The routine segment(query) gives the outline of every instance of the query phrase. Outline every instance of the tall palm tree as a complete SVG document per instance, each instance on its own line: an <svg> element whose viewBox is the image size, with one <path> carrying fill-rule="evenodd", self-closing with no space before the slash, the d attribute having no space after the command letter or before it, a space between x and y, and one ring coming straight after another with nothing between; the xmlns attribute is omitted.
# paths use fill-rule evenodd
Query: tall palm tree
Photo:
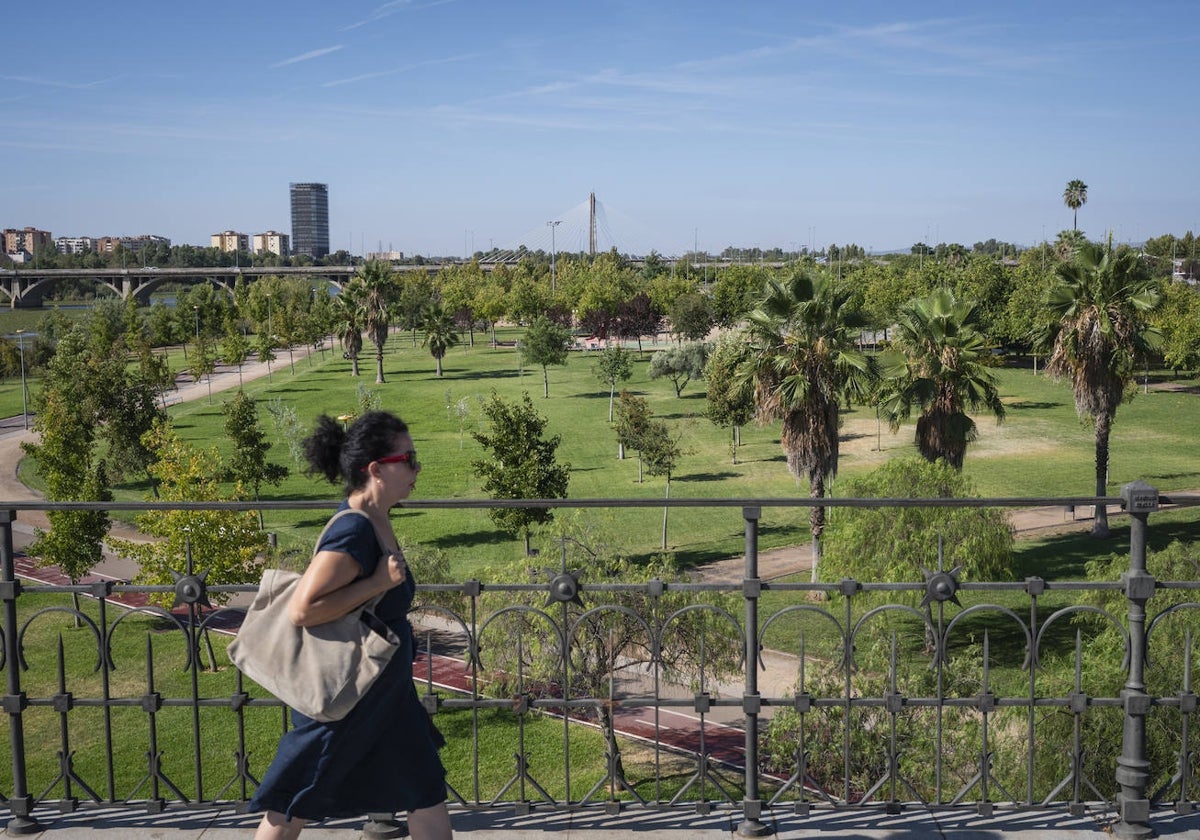
<svg viewBox="0 0 1200 840"><path fill-rule="evenodd" d="M1066 205L1073 210L1074 218L1073 230L1077 230L1077 215L1078 209L1086 203L1088 186L1082 180L1076 179L1072 179L1067 184L1063 194L1063 200Z"/></svg>
<svg viewBox="0 0 1200 840"><path fill-rule="evenodd" d="M389 332L392 303L396 293L395 278L390 265L383 261L372 260L363 266L356 279L360 281L363 289L363 324L368 337L376 349L376 384L385 383L383 368L383 351Z"/></svg>
<svg viewBox="0 0 1200 840"><path fill-rule="evenodd" d="M874 364L860 349L858 344L865 317L850 306L850 290L838 287L831 275L800 269L785 280L769 278L762 301L747 318L752 350L738 377L752 381L759 421L782 420L781 444L790 471L798 478L808 476L811 498L824 498L826 478L836 477L841 403L853 397L861 397L874 373ZM813 580L817 577L821 535L825 522L825 507L814 506L809 517L814 549Z"/></svg>
<svg viewBox="0 0 1200 840"><path fill-rule="evenodd" d="M436 361L436 376L443 377L442 360L450 348L459 344L461 340L454 318L446 311L440 303L434 302L425 309L421 322L421 328L425 334L423 345L428 347L432 356Z"/></svg>
<svg viewBox="0 0 1200 840"><path fill-rule="evenodd" d="M350 281L332 301L332 330L338 337L342 345L345 357L352 362L352 376L359 377L358 358L363 346L364 312L365 291L362 284L357 278Z"/></svg>
<svg viewBox="0 0 1200 840"><path fill-rule="evenodd" d="M1072 260L1056 267L1057 281L1047 294L1047 308L1053 319L1038 340L1050 352L1046 369L1049 374L1070 381L1079 415L1095 423L1095 495L1106 496L1109 455L1109 436L1117 408L1132 392L1137 354L1159 345L1162 334L1145 320L1164 300L1158 282L1150 277L1138 255L1130 250L1114 252L1110 235L1107 245L1088 242L1080 245ZM1108 537L1107 511L1098 504L1092 534L1098 537Z"/></svg>
<svg viewBox="0 0 1200 840"><path fill-rule="evenodd" d="M925 297L911 300L900 309L894 350L884 355L881 362L882 374L887 383L880 409L895 433L916 407L920 409L915 436L920 455L931 462L941 458L961 472L968 443L977 438L977 426L967 411L977 412L986 407L999 422L1005 418L1005 410L999 396L996 377L987 365L989 354L984 335L978 331L978 310L974 304L957 300L949 289L940 289Z"/></svg>

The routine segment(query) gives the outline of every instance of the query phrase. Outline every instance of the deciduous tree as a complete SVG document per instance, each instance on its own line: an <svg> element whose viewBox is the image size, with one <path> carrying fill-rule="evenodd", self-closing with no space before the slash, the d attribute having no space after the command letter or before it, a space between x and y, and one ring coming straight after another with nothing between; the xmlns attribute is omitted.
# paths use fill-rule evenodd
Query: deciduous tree
<svg viewBox="0 0 1200 840"><path fill-rule="evenodd" d="M737 448L740 442L740 428L753 419L755 408L753 385L749 379L738 376L738 371L747 363L751 350L745 333L724 333L719 337L708 359L705 371L706 384L707 416L714 425L731 428L730 450L732 463L737 464Z"/></svg>
<svg viewBox="0 0 1200 840"><path fill-rule="evenodd" d="M651 379L668 378L672 382L677 398L681 396L683 388L693 379L703 379L708 353L708 345L703 342L692 342L681 346L671 347L653 354L648 371Z"/></svg>
<svg viewBox="0 0 1200 840"><path fill-rule="evenodd" d="M259 554L267 549L267 535L258 528L254 513L225 510L153 510L138 516L137 527L143 533L157 539L149 543L119 540L112 540L114 548L137 563L138 571L134 579L140 585L174 585L178 575L186 573L189 551L195 575L204 575L207 583L240 584L257 583L261 576ZM151 468L163 501L231 501L240 497L221 494L218 478L226 471L215 449L199 450L184 444L166 421L159 423L149 437L150 446L159 458ZM171 606L173 594L154 594L150 599L163 606ZM223 603L230 596L213 593L210 598Z"/></svg>
<svg viewBox="0 0 1200 840"><path fill-rule="evenodd" d="M528 395L524 393L520 402L508 402L495 393L484 403L482 411L490 426L487 432L473 432L472 436L488 451L488 457L473 462L475 473L483 480L483 490L495 499L545 499L566 498L571 465L558 463L554 458L561 439L560 435L545 436L546 419L537 414ZM532 526L553 520L553 511L547 508L495 508L489 514L493 522L505 532L522 537L528 555Z"/></svg>
<svg viewBox="0 0 1200 840"><path fill-rule="evenodd" d="M260 488L262 484L278 485L288 474L288 469L281 465L269 463L266 459L266 454L273 444L268 441L260 425L255 401L239 389L234 399L224 404L225 432L234 445L234 453L228 464L228 473L231 478L250 490L256 502L260 497ZM258 513L259 527L264 527L261 509Z"/></svg>
<svg viewBox="0 0 1200 840"><path fill-rule="evenodd" d="M615 391L617 381L627 381L632 375L632 364L628 353L620 345L613 345L602 350L593 367L594 373L602 383L609 386L610 390L608 417L609 422L613 422L613 414Z"/></svg>
<svg viewBox="0 0 1200 840"><path fill-rule="evenodd" d="M521 357L524 362L540 366L543 373L544 397L548 399L548 377L547 368L551 365L566 365L571 337L567 329L544 316L538 316L526 331L521 343Z"/></svg>

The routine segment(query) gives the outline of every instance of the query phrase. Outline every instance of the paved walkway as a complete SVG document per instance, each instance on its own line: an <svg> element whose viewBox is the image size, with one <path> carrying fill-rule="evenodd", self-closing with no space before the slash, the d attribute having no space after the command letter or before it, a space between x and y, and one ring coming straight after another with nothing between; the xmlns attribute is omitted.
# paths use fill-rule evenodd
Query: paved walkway
<svg viewBox="0 0 1200 840"><path fill-rule="evenodd" d="M1112 840L1113 813L1096 810L1074 817L1061 810L1020 812L998 808L990 818L977 815L973 809L909 809L897 815L887 815L877 809L815 810L806 816L785 814L769 815L763 820L764 836L786 840L995 840ZM574 813L538 812L520 816L508 809L476 812L451 812L455 835L473 840L532 840L549 834L567 840L611 840L653 837L665 840L737 840L742 819L740 811L698 815L684 810L662 811L625 810L613 816L602 812ZM258 816L228 812L169 812L158 815L142 815L112 808L73 814L34 814L45 830L26 835L44 840L163 840L251 840ZM1153 815L1152 824L1160 836L1190 840L1200 839L1200 815L1180 815L1165 811ZM332 821L307 828L300 837L310 840L356 840L365 836L362 820Z"/></svg>

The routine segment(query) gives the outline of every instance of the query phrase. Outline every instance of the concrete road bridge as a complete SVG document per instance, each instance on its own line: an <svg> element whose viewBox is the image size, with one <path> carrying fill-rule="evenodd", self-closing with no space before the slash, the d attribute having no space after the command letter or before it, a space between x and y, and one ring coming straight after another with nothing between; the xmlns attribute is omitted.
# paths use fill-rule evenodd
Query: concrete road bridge
<svg viewBox="0 0 1200 840"><path fill-rule="evenodd" d="M168 282L208 282L231 293L238 277L250 282L264 276L302 277L323 280L340 289L359 270L360 266L316 266L262 267L167 267L83 269L30 269L0 270L0 300L6 300L10 308L35 307L41 305L46 295L59 283L70 280L90 280L107 287L124 300L131 296L143 303L149 303L150 292ZM393 270L437 272L441 264L395 266Z"/></svg>
<svg viewBox="0 0 1200 840"><path fill-rule="evenodd" d="M45 269L23 268L0 271L0 302L6 302L10 308L37 308L58 283L71 280L93 281L109 288L123 300L132 296L142 304L149 304L151 292L168 282L208 282L232 294L234 286L239 276L249 283L264 276L300 277L324 280L340 290L360 269L361 265L322 266L184 267L105 268L81 269ZM393 271L434 273L449 266L464 264L466 260L411 265L392 265ZM717 270L731 265L726 260L704 263L691 263L692 270ZM513 265L509 261L485 258L478 261L483 271L489 271L501 264ZM759 262L758 266L777 270L787 266L784 262ZM634 258L625 260L629 267L639 270L645 263L644 259ZM678 258L663 258L661 263L667 267L679 262Z"/></svg>

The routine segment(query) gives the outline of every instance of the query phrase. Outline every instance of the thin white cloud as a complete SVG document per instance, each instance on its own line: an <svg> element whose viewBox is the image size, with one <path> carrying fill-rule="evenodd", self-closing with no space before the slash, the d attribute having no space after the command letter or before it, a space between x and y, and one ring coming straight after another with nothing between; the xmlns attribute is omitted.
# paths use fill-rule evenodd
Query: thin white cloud
<svg viewBox="0 0 1200 840"><path fill-rule="evenodd" d="M466 61L476 57L476 54L464 54L417 62L390 69L360 74L355 76L322 83L321 87L330 88L372 79L405 73L423 67Z"/></svg>
<svg viewBox="0 0 1200 840"><path fill-rule="evenodd" d="M84 83L67 82L51 79L27 76L16 76L0 75L0 81L5 81L23 84L77 90L85 90L95 88L117 80L121 76L115 76Z"/></svg>
<svg viewBox="0 0 1200 840"><path fill-rule="evenodd" d="M335 52L344 48L344 44L340 44L332 46L313 50L281 61L271 65L271 68L277 68L310 60Z"/></svg>
<svg viewBox="0 0 1200 840"><path fill-rule="evenodd" d="M455 2L455 0L432 0L426 3L414 4L413 0L391 0L376 8L364 19L342 27L342 31L349 31L384 19L404 10L420 10Z"/></svg>

